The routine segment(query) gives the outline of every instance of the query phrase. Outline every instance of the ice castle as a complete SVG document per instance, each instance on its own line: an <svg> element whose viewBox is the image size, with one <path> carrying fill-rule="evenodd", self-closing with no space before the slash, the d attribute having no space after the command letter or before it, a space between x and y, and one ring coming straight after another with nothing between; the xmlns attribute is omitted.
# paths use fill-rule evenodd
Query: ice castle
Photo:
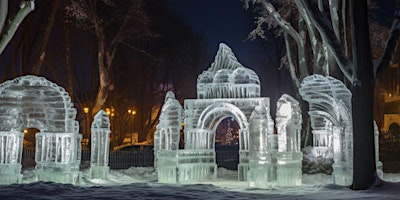
<svg viewBox="0 0 400 200"><path fill-rule="evenodd" d="M224 44L220 44L215 60L207 70L200 74L197 80L197 99L185 99L183 110L171 91L167 94L155 135L155 156L159 182L176 183L185 183L217 178L217 167L215 157L215 130L218 124L226 117L233 117L238 123L240 127L239 134L239 152L238 179L242 181L246 180L255 187L263 187L264 182L276 182L276 175L272 175L268 178L259 180L265 172L264 169L269 170L276 169L276 156L278 145L277 136L274 132L274 124L269 115L270 111L270 102L268 97L260 97L260 82L258 76L253 70L246 68L239 63L230 48ZM178 149L179 135L182 120L184 124L184 138L185 144L184 149ZM252 118L255 109L262 111L258 116L259 120ZM183 111L183 120L180 118ZM276 173L276 170L271 173Z"/></svg>

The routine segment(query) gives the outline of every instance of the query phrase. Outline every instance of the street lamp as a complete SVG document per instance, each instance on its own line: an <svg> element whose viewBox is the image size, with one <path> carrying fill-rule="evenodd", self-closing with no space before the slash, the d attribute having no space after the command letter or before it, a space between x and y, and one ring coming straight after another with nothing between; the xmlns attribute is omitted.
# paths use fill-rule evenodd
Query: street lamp
<svg viewBox="0 0 400 200"><path fill-rule="evenodd" d="M131 138L131 144L133 144L133 135L134 137L133 133L134 135L133 122L134 117L136 114L136 110L134 109L128 109L128 120L132 121Z"/></svg>
<svg viewBox="0 0 400 200"><path fill-rule="evenodd" d="M90 131L89 126L90 126L89 122L90 124L89 119L89 109L88 107L84 107L83 110L86 116L86 130L84 140L85 138L84 142L85 141L84 143L86 147L88 144L88 140L89 142L88 138L90 134L89 133Z"/></svg>

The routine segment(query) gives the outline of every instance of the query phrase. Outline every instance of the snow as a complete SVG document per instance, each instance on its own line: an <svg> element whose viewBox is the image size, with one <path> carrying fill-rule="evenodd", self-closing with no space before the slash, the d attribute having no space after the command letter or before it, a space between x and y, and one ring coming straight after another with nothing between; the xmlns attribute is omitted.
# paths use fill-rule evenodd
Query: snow
<svg viewBox="0 0 400 200"><path fill-rule="evenodd" d="M124 170L111 170L106 179L92 179L87 176L89 170L83 170L81 175L83 176L76 185L47 182L35 182L34 177L34 169L23 170L23 184L16 184L0 186L0 199L92 199L399 199L400 183L394 183L388 181L400 181L400 174L384 174L385 180L369 189L361 191L354 191L346 187L334 185L331 180L331 176L323 174L307 175L303 175L303 185L294 187L275 187L267 189L249 189L247 182L241 181L237 181L237 171L233 171L222 168L218 168L218 178L213 181L201 182L194 184L167 184L157 183L157 175L155 169L151 167L134 167Z"/></svg>

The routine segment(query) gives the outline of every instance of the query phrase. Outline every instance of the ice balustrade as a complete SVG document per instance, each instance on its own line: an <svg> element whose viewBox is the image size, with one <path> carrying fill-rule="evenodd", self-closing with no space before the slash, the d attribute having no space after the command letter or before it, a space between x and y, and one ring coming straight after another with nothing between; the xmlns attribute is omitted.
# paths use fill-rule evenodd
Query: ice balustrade
<svg viewBox="0 0 400 200"><path fill-rule="evenodd" d="M21 183L22 177L21 170L22 164L21 166L22 149L24 133L17 131L0 131L0 185L6 184Z"/></svg>
<svg viewBox="0 0 400 200"><path fill-rule="evenodd" d="M281 186L296 186L301 185L302 181L302 164L303 154L301 150L301 143L300 136L301 138L302 118L300 107L298 101L289 95L285 94L277 101L276 125L278 137L277 169L277 184Z"/></svg>
<svg viewBox="0 0 400 200"><path fill-rule="evenodd" d="M109 136L111 131L110 128L110 122L109 117L105 111L101 110L94 116L94 121L92 122L91 129L91 148L90 171L90 176L93 178L98 178L105 179L109 172L109 144L110 146Z"/></svg>
<svg viewBox="0 0 400 200"><path fill-rule="evenodd" d="M352 136L351 93L342 82L331 77L314 74L303 79L299 92L303 99L309 102L309 114L311 117L311 126L313 130L314 138L318 143L319 147L325 144L327 150L333 149L333 160L334 160L332 177L335 184L346 186L350 185L352 182L353 164L353 150L352 146L353 140ZM332 142L328 140L332 138Z"/></svg>
<svg viewBox="0 0 400 200"><path fill-rule="evenodd" d="M15 158L22 150L22 142L21 133L16 133L27 128L38 128L41 132L36 134L36 153L35 158L36 164L35 169L36 179L39 181L48 181L73 183L77 180L80 160L80 144L81 136L78 132L78 123L75 119L77 113L66 91L62 88L42 77L27 75L11 80L6 81L0 85L0 126L0 130L6 139L0 145L0 149L4 150L5 158ZM0 171L5 173L0 175L2 180L7 180L2 177L10 177L14 174L19 177L21 159L13 159L12 165L0 165ZM19 182L20 178L15 178L16 182ZM14 137L19 139L9 139Z"/></svg>

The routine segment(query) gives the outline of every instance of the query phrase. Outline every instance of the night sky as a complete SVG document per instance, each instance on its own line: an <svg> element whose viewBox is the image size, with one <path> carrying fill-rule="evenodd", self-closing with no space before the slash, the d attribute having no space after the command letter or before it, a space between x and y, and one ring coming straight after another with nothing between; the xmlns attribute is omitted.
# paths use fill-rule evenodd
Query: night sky
<svg viewBox="0 0 400 200"><path fill-rule="evenodd" d="M280 60L279 52L274 48L278 41L270 32L269 42L271 43L271 48L268 53L262 47L259 39L252 40L247 38L250 31L255 28L254 19L252 10L246 10L242 1L238 0L171 0L170 10L183 19L185 23L191 27L197 32L204 35L207 53L207 66L202 67L205 71L214 60L214 57L218 49L218 44L221 42L225 43L231 48L238 60L242 65L255 71L259 76L261 83L261 95L264 97L270 97L272 108L271 113L275 112L274 108L277 100L283 93L288 93L293 94L292 83L286 69L278 70Z"/></svg>

